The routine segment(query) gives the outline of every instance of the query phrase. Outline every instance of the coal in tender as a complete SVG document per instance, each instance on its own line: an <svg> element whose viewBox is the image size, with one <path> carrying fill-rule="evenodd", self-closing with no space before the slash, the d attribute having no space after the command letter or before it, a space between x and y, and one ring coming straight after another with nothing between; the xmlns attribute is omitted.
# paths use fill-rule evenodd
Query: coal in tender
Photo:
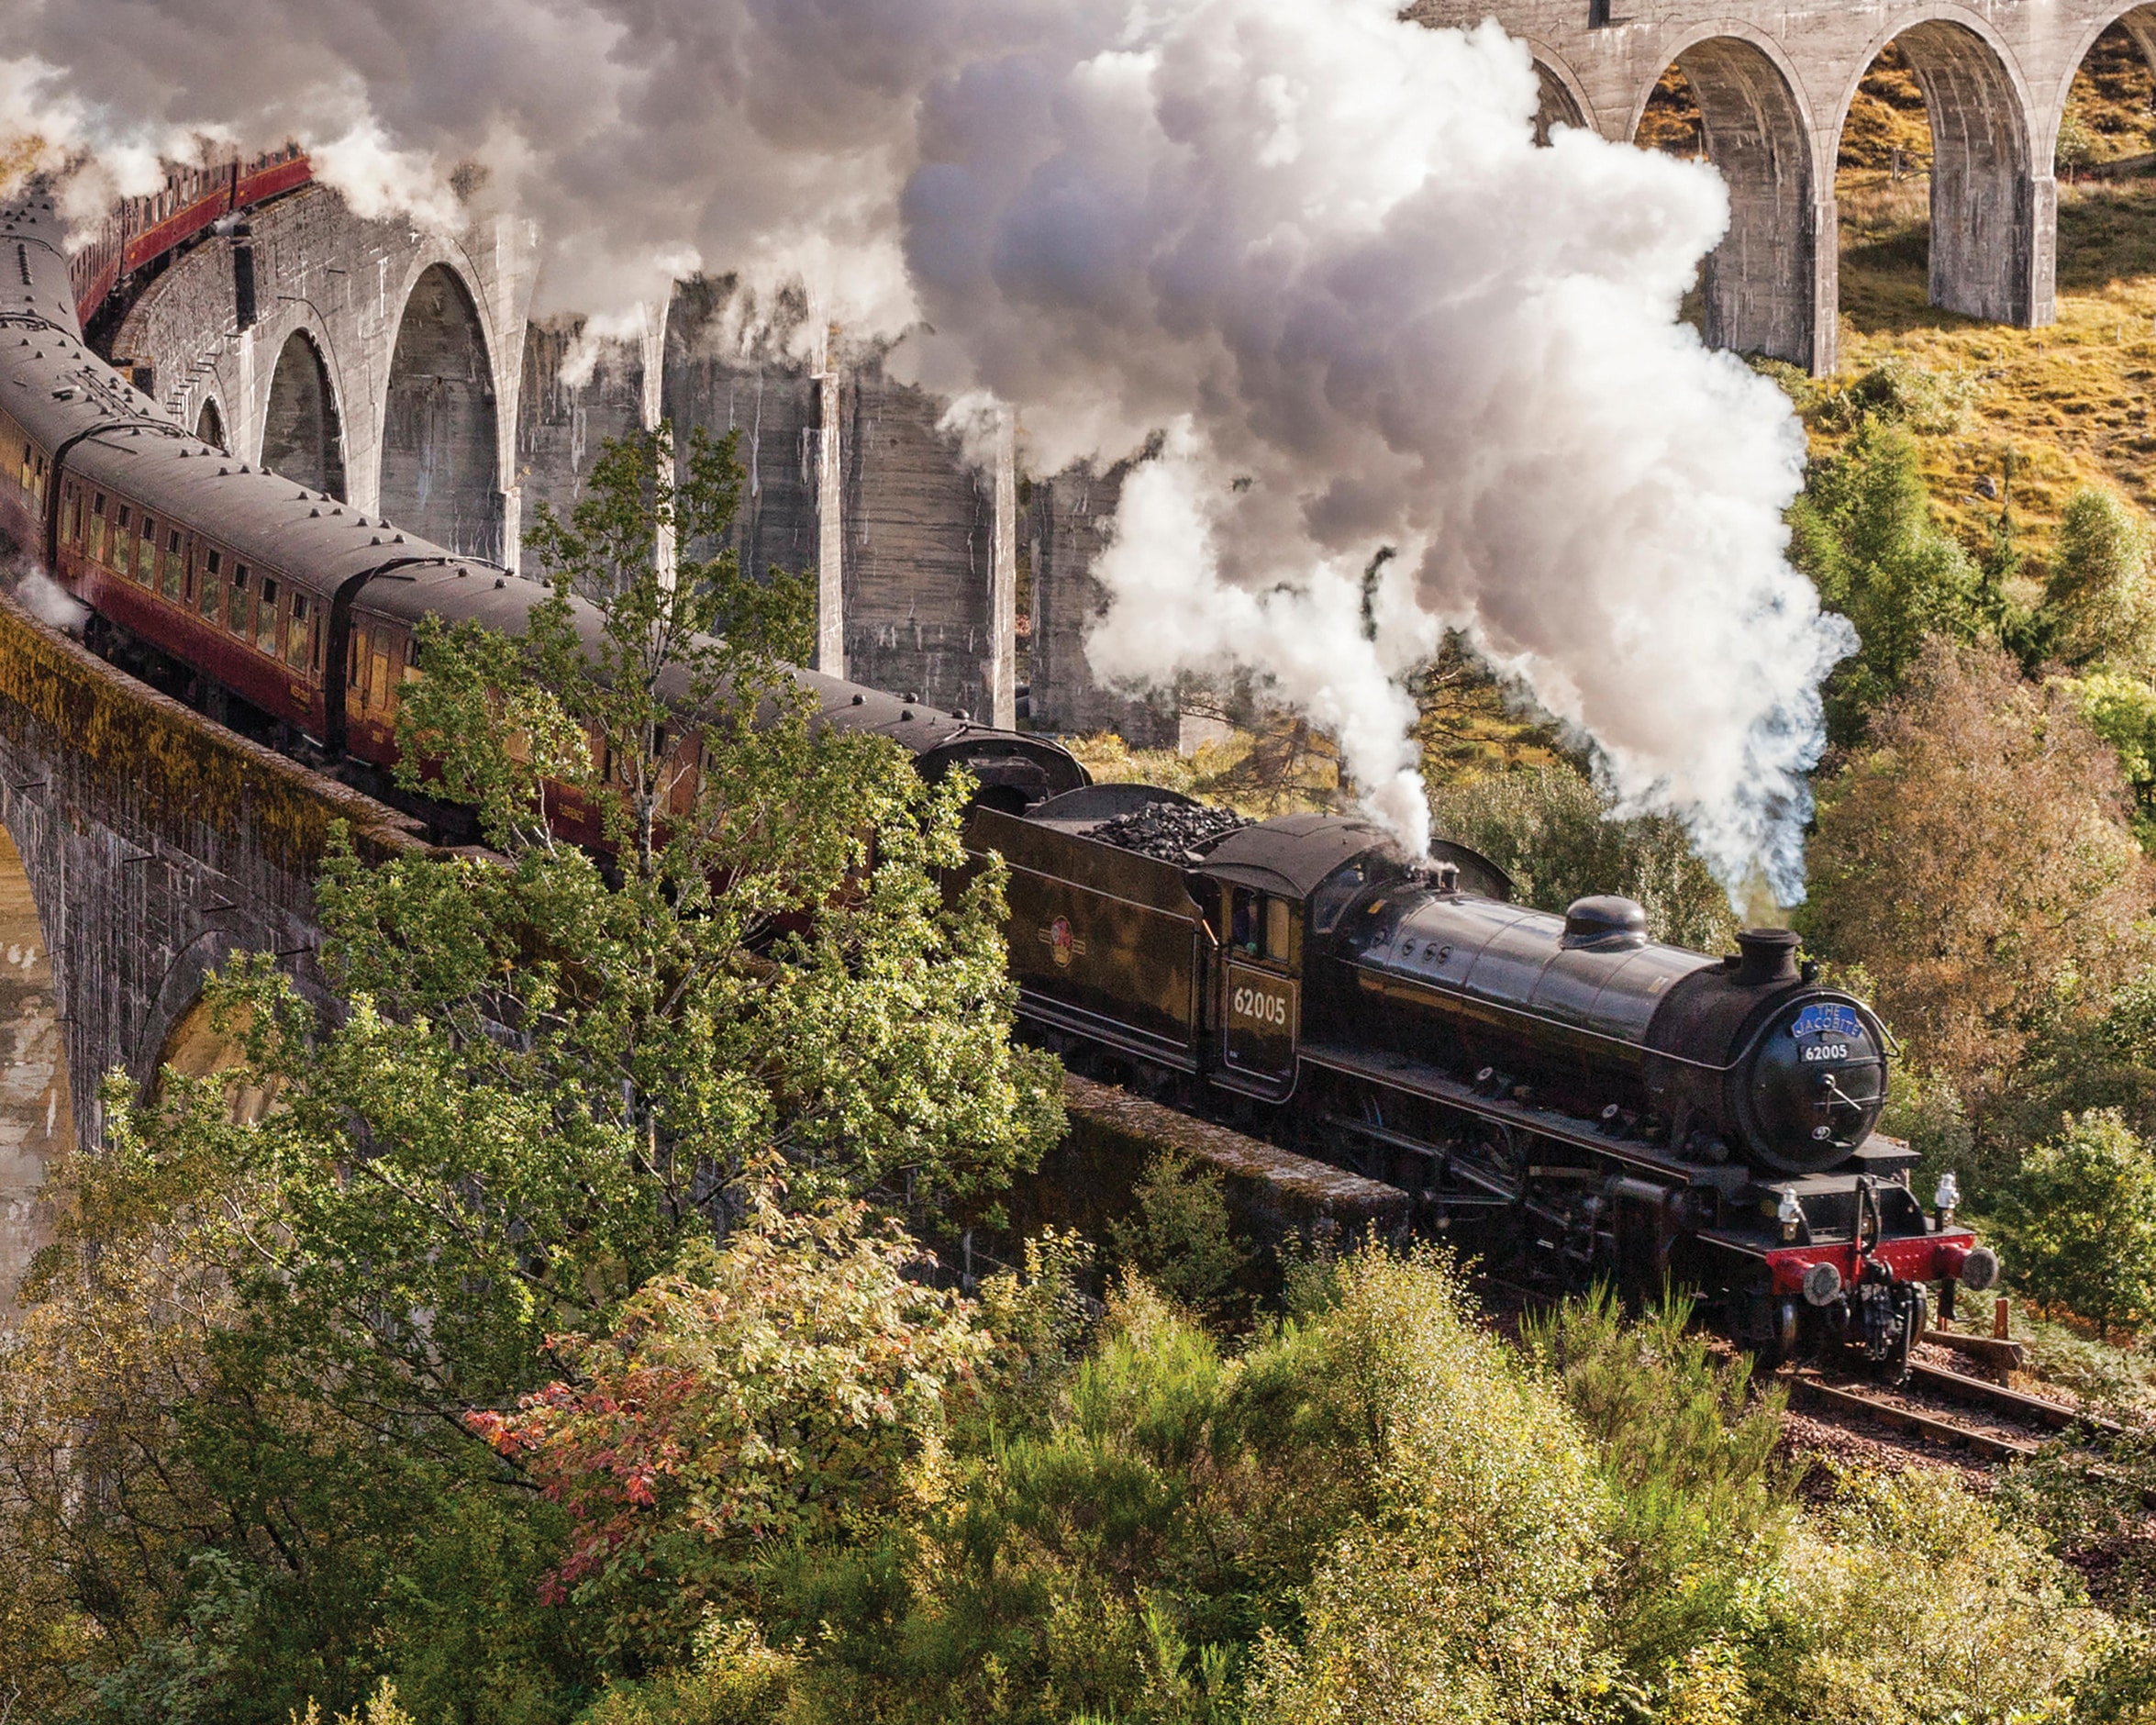
<svg viewBox="0 0 2156 1725"><path fill-rule="evenodd" d="M1188 866L1202 862L1206 853L1227 834L1253 823L1230 809L1207 806L1161 802L1147 804L1093 828L1087 836L1155 859Z"/></svg>

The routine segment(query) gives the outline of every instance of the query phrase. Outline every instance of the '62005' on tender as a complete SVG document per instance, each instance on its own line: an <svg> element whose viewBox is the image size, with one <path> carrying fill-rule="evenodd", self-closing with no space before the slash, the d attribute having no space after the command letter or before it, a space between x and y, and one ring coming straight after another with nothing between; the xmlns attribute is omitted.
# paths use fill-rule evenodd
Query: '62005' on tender
<svg viewBox="0 0 2156 1725"><path fill-rule="evenodd" d="M1954 1221L1950 1177L1927 1210L1909 1187L1914 1155L1874 1131L1886 1094L1889 1037L1868 1006L1819 982L1785 929L1750 929L1722 960L1648 940L1641 907L1620 897L1583 898L1561 917L1512 905L1505 874L1475 851L1439 841L1428 863L1411 863L1369 823L1321 815L1195 827L1190 798L1150 786L1108 784L1074 790L1024 810L977 809L972 842L1009 865L1009 944L1026 1019L1073 1061L1105 1065L1160 1094L1351 1163L1417 1195L1427 1220L1482 1252L1528 1252L1568 1286L1604 1275L1641 1292L1668 1283L1699 1288L1730 1334L1773 1356L1823 1339L1847 1343L1897 1376L1928 1318L1931 1289L1989 1288L1997 1259Z"/></svg>

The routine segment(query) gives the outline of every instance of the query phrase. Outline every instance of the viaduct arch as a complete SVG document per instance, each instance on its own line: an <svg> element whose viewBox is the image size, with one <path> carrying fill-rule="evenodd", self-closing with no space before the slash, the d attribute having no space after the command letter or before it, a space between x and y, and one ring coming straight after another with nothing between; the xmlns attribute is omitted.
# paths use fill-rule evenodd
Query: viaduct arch
<svg viewBox="0 0 2156 1725"><path fill-rule="evenodd" d="M377 507L398 524L457 551L495 559L502 553L501 422L488 340L480 312L465 283L449 263L435 261L420 270L406 294L387 371Z"/></svg>
<svg viewBox="0 0 2156 1725"><path fill-rule="evenodd" d="M310 488L347 501L347 491L340 411L327 362L313 333L305 328L295 329L286 339L277 357L266 397L260 463Z"/></svg>
<svg viewBox="0 0 2156 1725"><path fill-rule="evenodd" d="M1929 295L1941 307L1995 321L2040 326L2055 317L2057 194L2050 163L2073 74L2104 29L2118 22L2156 65L2156 5L2090 0L1915 0L1856 9L1833 0L1793 0L1773 8L1738 6L1729 0L1690 0L1628 11L1608 0L1419 0L1411 14L1428 24L1472 26L1487 14L1530 45L1542 87L1538 132L1560 123L1590 126L1615 140L1634 139L1650 92L1672 64L1683 70L1701 110L1706 153L1729 182L1732 227L1703 273L1708 340L1830 372L1836 362L1838 238L1833 174L1843 126L1864 72L1888 43L1900 43L1924 92L1933 131Z"/></svg>
<svg viewBox="0 0 2156 1725"><path fill-rule="evenodd" d="M179 423L199 428L212 415L228 451L476 554L516 562L521 528L515 440L537 238L529 223L480 208L455 236L421 231L399 220L361 220L329 189L311 184L250 210L248 234L206 239L147 284L113 330L111 353Z"/></svg>

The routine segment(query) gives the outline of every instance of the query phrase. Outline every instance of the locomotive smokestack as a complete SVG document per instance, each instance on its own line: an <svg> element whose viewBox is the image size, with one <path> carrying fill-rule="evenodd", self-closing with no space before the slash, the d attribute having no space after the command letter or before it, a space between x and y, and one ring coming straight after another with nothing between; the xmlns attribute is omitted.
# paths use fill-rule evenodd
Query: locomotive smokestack
<svg viewBox="0 0 2156 1725"><path fill-rule="evenodd" d="M1796 957L1801 937L1790 929L1775 928L1758 928L1742 930L1738 937L1740 956L1733 982L1739 986L1757 986L1796 983L1801 978Z"/></svg>

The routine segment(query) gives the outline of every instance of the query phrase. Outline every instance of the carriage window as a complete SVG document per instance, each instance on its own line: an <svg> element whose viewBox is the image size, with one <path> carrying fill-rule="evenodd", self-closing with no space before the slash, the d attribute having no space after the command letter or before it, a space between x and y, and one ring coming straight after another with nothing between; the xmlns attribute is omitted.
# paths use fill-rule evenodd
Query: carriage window
<svg viewBox="0 0 2156 1725"><path fill-rule="evenodd" d="M106 499L103 494L94 494L89 535L89 552L93 560L104 562L106 532Z"/></svg>
<svg viewBox="0 0 2156 1725"><path fill-rule="evenodd" d="M371 685L367 693L367 704L379 708L387 707L389 698L390 648L385 635L378 631L374 638L370 662Z"/></svg>
<svg viewBox="0 0 2156 1725"><path fill-rule="evenodd" d="M244 637L248 632L250 618L250 568L244 564L236 564L231 576L227 614L228 628L233 632Z"/></svg>
<svg viewBox="0 0 2156 1725"><path fill-rule="evenodd" d="M183 601L193 596L185 582L187 568L182 554L182 535L177 529L168 530L162 577L162 591L167 598Z"/></svg>
<svg viewBox="0 0 2156 1725"><path fill-rule="evenodd" d="M206 551L199 584L198 600L200 615L213 624L220 620L223 592L223 584L219 577L221 556L216 550Z"/></svg>
<svg viewBox="0 0 2156 1725"><path fill-rule="evenodd" d="M278 582L266 576L261 583L257 610L257 629L255 643L259 651L274 658L278 651Z"/></svg>
<svg viewBox="0 0 2156 1725"><path fill-rule="evenodd" d="M292 596L286 644L286 660L291 666L304 671L309 668L314 630L311 620L311 608L306 595L295 593Z"/></svg>
<svg viewBox="0 0 2156 1725"><path fill-rule="evenodd" d="M349 655L348 687L364 692L364 669L368 649L368 633L363 626L353 631Z"/></svg>
<svg viewBox="0 0 2156 1725"><path fill-rule="evenodd" d="M144 517L140 524L141 535L137 555L136 578L145 584L154 586L156 575L156 523L151 518Z"/></svg>

